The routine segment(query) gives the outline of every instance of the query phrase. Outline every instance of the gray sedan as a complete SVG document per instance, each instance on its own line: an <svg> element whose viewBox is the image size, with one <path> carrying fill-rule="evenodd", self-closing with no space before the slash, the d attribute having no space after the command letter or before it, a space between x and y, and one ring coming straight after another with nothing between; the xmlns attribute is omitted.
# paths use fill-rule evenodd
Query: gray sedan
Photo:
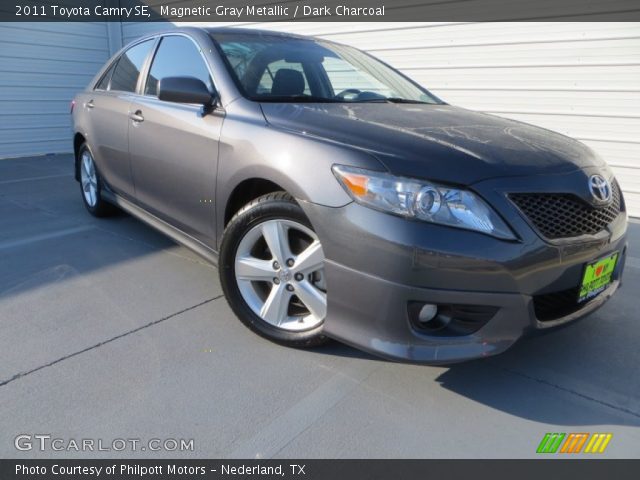
<svg viewBox="0 0 640 480"><path fill-rule="evenodd" d="M609 299L620 285L626 254L626 211L621 191L610 169L594 152L575 140L541 128L451 106L388 65L353 48L324 40L256 30L184 28L140 38L117 53L72 103L76 176L87 211L96 216L108 215L118 206L217 264L225 295L237 317L254 332L286 346L315 347L332 338L391 359L424 363L447 363L501 353L525 334L562 325L589 314Z"/></svg>

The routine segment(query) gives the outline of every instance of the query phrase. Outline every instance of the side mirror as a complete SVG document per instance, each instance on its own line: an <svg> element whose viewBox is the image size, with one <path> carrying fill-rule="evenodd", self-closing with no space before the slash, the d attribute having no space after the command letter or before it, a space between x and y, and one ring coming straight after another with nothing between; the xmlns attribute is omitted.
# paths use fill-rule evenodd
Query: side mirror
<svg viewBox="0 0 640 480"><path fill-rule="evenodd" d="M186 77L165 77L160 80L158 86L158 99L171 102L203 105L206 107L211 106L216 96L211 93L205 84L197 78L184 76Z"/></svg>

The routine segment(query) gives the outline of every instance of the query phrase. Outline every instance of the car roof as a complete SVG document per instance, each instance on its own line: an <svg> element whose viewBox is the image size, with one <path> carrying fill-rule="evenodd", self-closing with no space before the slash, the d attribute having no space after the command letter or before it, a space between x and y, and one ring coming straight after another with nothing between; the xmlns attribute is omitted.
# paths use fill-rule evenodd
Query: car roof
<svg viewBox="0 0 640 480"><path fill-rule="evenodd" d="M218 34L239 34L247 36L253 36L257 37L266 36L297 39L319 40L319 38L307 35L302 35L285 32L261 29L234 27L222 27L178 26L174 28L151 33L139 38L145 38L165 35L173 33L192 33L197 31L204 32L214 37Z"/></svg>
<svg viewBox="0 0 640 480"><path fill-rule="evenodd" d="M252 36L274 36L290 38L302 38L307 39L312 37L290 33L261 29L256 29L236 27L200 27L210 34L227 34L231 33L236 34L240 34Z"/></svg>
<svg viewBox="0 0 640 480"><path fill-rule="evenodd" d="M174 28L158 31L140 37L129 44L138 43L147 39L171 34L182 33L186 34L198 32L207 34L215 40L216 35L237 34L237 35L261 37L273 37L297 39L316 41L320 41L337 45L341 45L340 43L318 37L270 30L238 27L211 27L189 26L178 26Z"/></svg>

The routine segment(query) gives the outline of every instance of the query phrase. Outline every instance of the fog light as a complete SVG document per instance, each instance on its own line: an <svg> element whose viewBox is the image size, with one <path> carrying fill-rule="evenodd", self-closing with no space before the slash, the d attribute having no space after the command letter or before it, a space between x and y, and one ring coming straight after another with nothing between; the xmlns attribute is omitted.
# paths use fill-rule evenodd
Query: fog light
<svg viewBox="0 0 640 480"><path fill-rule="evenodd" d="M425 304L420 310L418 316L418 321L421 323L426 323L432 320L437 315L438 309L436 305L430 304Z"/></svg>
<svg viewBox="0 0 640 480"><path fill-rule="evenodd" d="M417 320L421 328L422 329L431 332L435 332L446 328L451 319L450 317L440 314L438 306L433 304L424 304L420 309L418 313Z"/></svg>
<svg viewBox="0 0 640 480"><path fill-rule="evenodd" d="M426 335L439 336L461 336L473 334L489 322L498 311L498 307L482 305L431 304L418 301L409 301L407 305L409 321L415 330Z"/></svg>

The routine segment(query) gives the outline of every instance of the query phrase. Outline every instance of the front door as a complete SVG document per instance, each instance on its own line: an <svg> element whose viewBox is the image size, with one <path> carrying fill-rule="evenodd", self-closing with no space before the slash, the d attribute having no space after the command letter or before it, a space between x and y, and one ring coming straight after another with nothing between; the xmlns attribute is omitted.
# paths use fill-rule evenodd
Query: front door
<svg viewBox="0 0 640 480"><path fill-rule="evenodd" d="M202 106L173 103L157 99L157 84L163 77L190 76L200 79L213 89L213 83L206 63L194 41L184 35L169 35L162 38L154 57L142 93L130 104L129 137L129 151L136 191L136 201L145 209L191 236L209 245L215 244L215 213L214 203L219 140L224 116L220 110L202 116Z"/></svg>

